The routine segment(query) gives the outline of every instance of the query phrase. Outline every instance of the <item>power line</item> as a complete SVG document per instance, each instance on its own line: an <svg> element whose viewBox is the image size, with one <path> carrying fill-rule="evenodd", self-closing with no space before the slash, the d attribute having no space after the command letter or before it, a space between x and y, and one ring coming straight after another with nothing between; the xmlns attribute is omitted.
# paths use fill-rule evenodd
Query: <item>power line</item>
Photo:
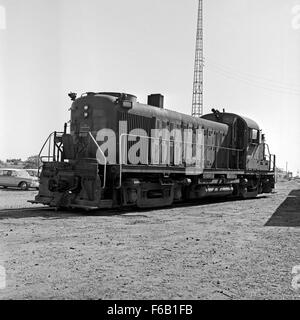
<svg viewBox="0 0 300 320"><path fill-rule="evenodd" d="M260 75L255 74L251 74L244 72L242 72L238 71L231 66L227 65L223 65L214 61L214 60L205 58L205 62L208 62L208 64L222 69L229 73L233 74L237 74L252 79L269 82L274 85L277 86L294 90L293 89L298 90L295 88L300 88L300 83L296 84L297 83L292 84L286 83L272 79L264 77ZM291 87L296 87L294 88Z"/></svg>
<svg viewBox="0 0 300 320"><path fill-rule="evenodd" d="M244 73L236 71L232 71L227 67L218 64L212 63L210 60L206 65L206 67L226 78L240 81L249 85L276 92L280 93L296 95L300 95L300 91L293 87L298 85L291 85L280 83L270 79ZM298 87L300 88L300 84Z"/></svg>

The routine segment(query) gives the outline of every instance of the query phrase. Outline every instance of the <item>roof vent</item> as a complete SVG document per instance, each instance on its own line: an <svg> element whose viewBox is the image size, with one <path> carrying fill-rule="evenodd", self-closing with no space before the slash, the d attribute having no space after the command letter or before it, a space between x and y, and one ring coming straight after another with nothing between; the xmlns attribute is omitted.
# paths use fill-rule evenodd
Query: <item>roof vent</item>
<svg viewBox="0 0 300 320"><path fill-rule="evenodd" d="M152 94L148 96L148 105L154 106L159 108L163 108L164 106L164 96L160 94Z"/></svg>

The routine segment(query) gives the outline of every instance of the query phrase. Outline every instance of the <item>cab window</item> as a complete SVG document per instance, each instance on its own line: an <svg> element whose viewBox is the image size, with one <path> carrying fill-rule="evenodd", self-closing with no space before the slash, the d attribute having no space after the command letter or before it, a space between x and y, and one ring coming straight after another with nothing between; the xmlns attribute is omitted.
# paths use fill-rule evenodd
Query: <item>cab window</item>
<svg viewBox="0 0 300 320"><path fill-rule="evenodd" d="M259 131L255 129L251 129L249 130L249 134L250 142L253 143L258 143L259 139Z"/></svg>

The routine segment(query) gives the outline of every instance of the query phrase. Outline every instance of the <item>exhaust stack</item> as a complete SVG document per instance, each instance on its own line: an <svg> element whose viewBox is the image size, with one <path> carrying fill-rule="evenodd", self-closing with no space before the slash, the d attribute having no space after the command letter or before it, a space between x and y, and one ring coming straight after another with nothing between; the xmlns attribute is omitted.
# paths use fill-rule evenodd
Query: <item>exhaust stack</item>
<svg viewBox="0 0 300 320"><path fill-rule="evenodd" d="M164 106L164 96L160 94L152 94L148 96L148 105L154 106L162 109Z"/></svg>

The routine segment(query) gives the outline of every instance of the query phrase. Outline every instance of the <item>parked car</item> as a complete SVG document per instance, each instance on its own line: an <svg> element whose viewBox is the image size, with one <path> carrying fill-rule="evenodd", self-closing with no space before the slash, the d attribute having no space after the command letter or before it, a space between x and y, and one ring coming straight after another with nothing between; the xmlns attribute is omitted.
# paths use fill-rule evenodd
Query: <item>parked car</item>
<svg viewBox="0 0 300 320"><path fill-rule="evenodd" d="M38 177L39 171L38 169L26 169L26 170L29 174L29 175L34 177Z"/></svg>
<svg viewBox="0 0 300 320"><path fill-rule="evenodd" d="M12 187L17 187L21 189L22 190L27 190L30 188L34 188L38 189L39 187L39 179L36 177L32 176L24 169L0 168L0 186L5 187L3 188Z"/></svg>

